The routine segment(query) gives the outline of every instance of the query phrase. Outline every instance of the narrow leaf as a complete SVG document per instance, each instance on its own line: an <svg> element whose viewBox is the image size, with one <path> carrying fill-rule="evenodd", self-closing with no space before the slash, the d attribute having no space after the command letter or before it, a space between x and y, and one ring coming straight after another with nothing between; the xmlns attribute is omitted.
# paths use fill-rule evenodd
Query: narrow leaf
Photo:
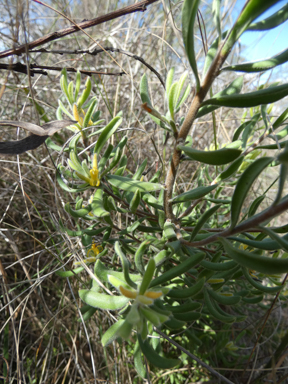
<svg viewBox="0 0 288 384"><path fill-rule="evenodd" d="M205 164L216 165L222 165L227 164L231 162L241 155L241 150L228 148L223 148L219 150L211 151L203 151L194 149L190 147L182 146L178 146L177 149L182 151L188 156L194 160L200 161Z"/></svg>
<svg viewBox="0 0 288 384"><path fill-rule="evenodd" d="M190 241L189 239L190 243L195 237L201 229L203 226L214 213L215 212L218 210L221 205L221 204L217 205L216 205L205 212L199 219L191 234Z"/></svg>
<svg viewBox="0 0 288 384"><path fill-rule="evenodd" d="M174 73L175 69L174 67L170 69L167 75L166 82L166 93L168 97L170 90L170 89L172 85L173 81Z"/></svg>
<svg viewBox="0 0 288 384"><path fill-rule="evenodd" d="M138 335L138 341L141 349L147 360L155 366L162 369L170 369L174 367L179 364L180 364L180 360L172 359L168 359L159 355L152 347L149 343L149 341L147 338L144 342L139 334Z"/></svg>
<svg viewBox="0 0 288 384"><path fill-rule="evenodd" d="M153 183L147 182L142 182L137 180L133 180L129 178L115 175L107 175L107 179L110 184L117 188L127 191L132 192L136 192L137 188L141 192L147 192L156 191L163 188L164 187L160 184Z"/></svg>
<svg viewBox="0 0 288 384"><path fill-rule="evenodd" d="M267 18L258 22L251 24L247 30L252 31L259 31L268 30L274 28L283 23L288 19L288 4L285 4L281 9Z"/></svg>
<svg viewBox="0 0 288 384"><path fill-rule="evenodd" d="M288 94L288 83L279 86L275 86L248 93L237 95L226 96L218 97L214 97L203 102L202 105L216 105L220 106L237 108L252 107L257 106L263 104L267 104L275 102L287 96Z"/></svg>
<svg viewBox="0 0 288 384"><path fill-rule="evenodd" d="M181 194L172 199L171 200L172 204L182 202L195 200L200 198L208 194L217 187L217 183L216 185L213 185L205 187L199 187Z"/></svg>
<svg viewBox="0 0 288 384"><path fill-rule="evenodd" d="M99 154L102 148L108 140L114 133L118 128L122 122L122 118L118 116L117 116L111 120L111 121L105 128L100 135L98 139L94 148L94 153Z"/></svg>
<svg viewBox="0 0 288 384"><path fill-rule="evenodd" d="M222 71L231 71L246 72L250 73L257 72L263 72L270 69L274 68L288 61L288 49L285 50L279 54L264 60L262 60L235 65L228 66L223 68Z"/></svg>
<svg viewBox="0 0 288 384"><path fill-rule="evenodd" d="M183 5L182 12L182 32L185 49L192 69L195 77L196 82L196 86L197 92L200 88L200 82L198 72L194 47L194 25L197 12L200 0L185 0Z"/></svg>
<svg viewBox="0 0 288 384"><path fill-rule="evenodd" d="M112 296L104 294L89 290L79 290L79 295L82 300L87 304L95 308L98 308L106 310L117 310L122 308L129 302L129 298L127 298L123 296Z"/></svg>
<svg viewBox="0 0 288 384"><path fill-rule="evenodd" d="M228 87L214 95L213 98L237 94L239 94L243 86L243 76L239 76L241 77L236 78ZM219 106L212 105L209 105L201 107L197 113L196 118L202 117L202 116L214 111L215 110L219 108Z"/></svg>
<svg viewBox="0 0 288 384"><path fill-rule="evenodd" d="M110 344L119 336L117 333L118 329L122 326L125 321L124 319L120 319L109 328L104 334L101 339L101 342L104 347L108 346Z"/></svg>
<svg viewBox="0 0 288 384"><path fill-rule="evenodd" d="M187 272L194 266L201 262L205 256L205 253L201 252L196 253L192 256L194 257L190 257L183 262L177 266L170 269L169 271L165 272L161 275L156 278L151 282L150 287L160 285L176 277L181 275L186 272Z"/></svg>
<svg viewBox="0 0 288 384"><path fill-rule="evenodd" d="M231 203L231 228L234 228L237 223L241 210L243 204L249 190L255 180L264 169L272 162L273 158L269 157L264 157L256 160L245 170L239 179L235 188Z"/></svg>
<svg viewBox="0 0 288 384"><path fill-rule="evenodd" d="M230 31L221 50L221 55L225 56L230 52L233 46L242 34L249 26L254 20L268 9L273 5L279 1L277 0L251 0L246 2L244 7L234 25Z"/></svg>
<svg viewBox="0 0 288 384"><path fill-rule="evenodd" d="M135 289L137 288L137 284L133 283L135 282L131 280L129 273L129 263L126 257L122 251L120 245L118 241L116 241L115 246L114 246L116 254L118 255L121 261L122 266L126 283L130 286Z"/></svg>
<svg viewBox="0 0 288 384"><path fill-rule="evenodd" d="M221 238L217 239L222 243L227 254L235 261L242 266L246 267L246 268L258 271L264 274L280 274L288 272L288 259L280 258L273 258L264 256L260 256L249 252L238 249L232 246L228 240Z"/></svg>

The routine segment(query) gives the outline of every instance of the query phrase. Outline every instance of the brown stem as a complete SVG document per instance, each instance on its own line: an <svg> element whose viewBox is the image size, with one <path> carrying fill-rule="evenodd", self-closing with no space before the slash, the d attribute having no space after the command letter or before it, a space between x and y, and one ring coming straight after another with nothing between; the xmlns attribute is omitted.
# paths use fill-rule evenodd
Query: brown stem
<svg viewBox="0 0 288 384"><path fill-rule="evenodd" d="M257 215L245 221L232 229L230 227L221 233L216 234L210 237L200 241L190 242L181 239L181 242L186 245L189 246L197 247L209 244L215 241L220 237L226 237L234 235L240 233L244 232L251 231L251 229L256 227L262 223L275 217L284 212L288 209L288 198L276 205L273 205L264 211Z"/></svg>
<svg viewBox="0 0 288 384"><path fill-rule="evenodd" d="M172 210L172 205L169 201L172 197L173 189L180 160L181 152L177 148L178 144L185 142L186 138L195 119L198 111L205 97L218 73L228 54L224 56L221 55L221 49L219 49L218 53L215 58L211 65L203 82L199 90L194 97L192 103L178 135L178 138L176 142L169 170L166 179L165 186L166 188L164 196L164 206L166 218L171 220L176 221Z"/></svg>
<svg viewBox="0 0 288 384"><path fill-rule="evenodd" d="M140 2L129 6L127 6L122 8L115 11L88 21L83 21L76 26L74 25L64 29L51 33L33 41L33 42L27 44L23 44L18 47L0 52L0 58L8 57L12 55L20 55L25 52L27 46L28 50L32 49L47 43L58 39L81 30L115 19L125 15L140 11L143 12L146 10L146 6L154 3L159 0L144 0Z"/></svg>

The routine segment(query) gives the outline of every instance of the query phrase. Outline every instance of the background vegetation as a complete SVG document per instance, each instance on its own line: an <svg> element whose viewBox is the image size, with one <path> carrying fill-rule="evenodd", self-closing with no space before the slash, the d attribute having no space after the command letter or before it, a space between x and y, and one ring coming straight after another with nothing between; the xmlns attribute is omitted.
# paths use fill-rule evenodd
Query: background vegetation
<svg viewBox="0 0 288 384"><path fill-rule="evenodd" d="M80 224L66 213L64 206L68 201L74 207L75 195L60 188L56 180L55 166L67 167L68 156L61 148L68 148L73 132L63 129L48 140L49 154L45 145L19 156L1 156L0 195L0 231L1 309L1 349L0 371L6 383L26 382L31 383L84 382L139 383L145 380L156 383L222 382L200 363L187 357L189 351L233 383L264 382L284 383L287 378L287 308L285 287L280 294L274 293L286 278L276 275L269 278L250 270L251 279L269 289L264 293L250 292L235 310L226 305L219 307L229 315L245 316L241 322L224 323L206 313L203 320L190 322L187 332L162 330L170 339L159 342L159 335L153 329L153 348L164 356L181 359L181 363L167 370L151 365L144 359L146 378L141 378L133 357L135 339L116 341L104 348L100 339L118 317L117 313L99 310L86 322L81 319L80 310L83 304L77 292L89 285L89 275L85 272L64 280L56 271L71 271L85 257L91 246L91 239L62 229L80 230ZM190 83L192 88L175 121L180 125L193 99L196 85L185 51L182 36L182 2L154 1L145 11L126 14L87 29L67 35L40 46L24 50L20 56L1 54L1 120L25 121L40 125L57 119L58 100L68 104L60 85L61 69L67 67L85 71L81 75L81 95L89 71L109 72L110 76L91 72L92 94L97 100L97 111L101 112L99 127L103 127L121 111L123 120L115 135L109 140L115 147L125 135L128 140L123 155L127 157L126 174L133 175L147 158L145 180L150 180L155 172L162 173L157 182L164 184L175 142L174 137L155 123L141 107L146 98L140 95L140 82L146 72L151 104L164 115L169 111L164 88L154 70L165 82L171 68L175 68L174 81L179 80L184 72L188 71L185 87ZM132 3L128 1L84 1L55 1L46 3L51 9L38 2L1 1L1 51L9 50L71 26L71 20L77 23L113 12ZM260 113L254 130L247 133L246 141L251 144L261 137L266 115L269 128L285 110L281 101L263 111L259 106L241 109L220 107L214 112L202 116L194 123L189 135L189 144L198 149L214 150L230 144L238 127ZM241 208L241 220L272 205L279 189L278 181L280 164L267 168L253 184ZM195 25L195 53L201 79L207 50L219 34L212 20L212 1L201 2ZM211 183L225 168L203 166L199 162L182 161L174 191L177 195ZM114 252L114 241L132 222L131 215L114 211L113 228L105 245L106 252L101 259L109 269L122 270L121 260ZM213 197L231 199L237 180L255 159L281 153L280 147L276 147L276 154L266 147L247 154L239 172ZM244 75L242 93L255 91L260 85L266 88L272 84L268 75L263 81L257 72ZM234 5L239 12L239 2L221 1L222 32L230 28L235 20ZM230 212L229 205L206 224L212 233L229 225ZM215 81L209 97L224 89L239 76L226 70ZM215 203L202 199L195 207L195 214L187 225L195 227L199 219ZM1 127L1 142L25 138L26 132L9 127ZM227 65L243 62L241 45L237 42L228 58ZM286 234L287 212L270 221L271 228L283 228L281 234ZM269 145L285 141L286 130L281 136L269 137L257 144ZM103 47L118 48L120 52L109 50L92 55L86 51L98 48L95 41ZM274 256L286 258L286 239ZM29 73L20 73L18 62L25 66L30 63ZM87 204L91 196L88 188L80 195ZM83 148L96 143L96 139L83 140ZM286 116L285 112L277 128L279 133L283 128ZM182 352L172 346L171 339L186 349ZM102 233L92 239L104 246ZM235 286L240 286L245 279L241 273ZM75 81L76 73L68 72L68 80ZM196 271L209 279L203 266ZM251 232L247 239L254 240L255 233ZM182 276L178 283L187 283ZM239 249L248 249L243 243Z"/></svg>

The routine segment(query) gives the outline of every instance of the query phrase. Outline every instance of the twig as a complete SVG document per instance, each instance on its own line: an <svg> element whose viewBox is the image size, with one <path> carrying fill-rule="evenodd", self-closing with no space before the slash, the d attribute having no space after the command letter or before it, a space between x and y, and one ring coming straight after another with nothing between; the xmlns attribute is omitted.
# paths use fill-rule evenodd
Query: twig
<svg viewBox="0 0 288 384"><path fill-rule="evenodd" d="M203 367L207 369L208 371L219 379L228 384L235 384L229 380L219 373L212 368L197 357L188 351L172 339L156 328L154 327L153 329L160 335L164 338L183 352L188 356L194 360Z"/></svg>
<svg viewBox="0 0 288 384"><path fill-rule="evenodd" d="M212 242L217 241L217 238L222 237L227 237L236 234L244 232L251 231L251 229L256 227L262 223L273 218L277 216L288 209L288 198L282 201L278 205L273 205L267 209L255 216L247 220L235 227L233 229L229 228L220 233L214 235L205 239L200 241L190 242L181 239L181 242L186 245L196 247L206 245Z"/></svg>
<svg viewBox="0 0 288 384"><path fill-rule="evenodd" d="M30 50L31 53L35 52L40 53L50 53L63 55L64 54L76 54L74 55L83 54L87 54L95 56L100 53L102 53L108 51L120 53L128 56L134 59L139 61L152 71L158 78L165 90L165 83L160 74L149 64L141 57L132 53L118 48L110 47L103 47L103 49L95 48L97 49L77 50L48 50L44 48L42 48L35 50Z"/></svg>
<svg viewBox="0 0 288 384"><path fill-rule="evenodd" d="M80 22L77 26L75 25L69 27L58 31L53 32L33 41L30 43L28 43L28 50L32 49L47 43L51 41L57 40L63 37L81 30L118 18L122 16L136 12L144 12L147 6L152 4L159 0L144 0L140 2L117 10L91 20L87 20ZM18 47L7 50L0 52L0 58L8 57L12 55L20 55L25 52L26 44L23 44Z"/></svg>
<svg viewBox="0 0 288 384"><path fill-rule="evenodd" d="M257 346L261 336L263 332L269 317L278 298L280 294L280 291L278 291L268 311L267 312L266 316L257 339L252 350L250 355L246 364L246 366L242 374L242 378L245 373L248 365L252 357ZM286 274L281 285L284 286L286 281L288 277L288 274Z"/></svg>

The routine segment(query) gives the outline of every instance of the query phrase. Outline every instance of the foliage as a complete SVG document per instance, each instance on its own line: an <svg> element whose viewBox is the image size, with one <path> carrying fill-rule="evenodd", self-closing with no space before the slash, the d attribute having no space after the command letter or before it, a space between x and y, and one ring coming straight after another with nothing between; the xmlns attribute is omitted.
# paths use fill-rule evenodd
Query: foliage
<svg viewBox="0 0 288 384"><path fill-rule="evenodd" d="M288 117L287 108L276 120L271 116L278 106L273 104L288 96L288 84L267 84L243 93L243 76L235 77L228 86L213 95L212 85L223 72L260 72L284 63L288 60L286 52L261 62L224 66L225 61L242 34L250 28L256 30L257 23L253 21L278 1L249 0L234 25L221 41L221 14L220 1L213 1L214 20L219 36L212 44L206 55L204 78L200 80L200 69L195 56L194 28L200 0L185 0L183 5L182 26L183 40L189 63L195 78L195 88L188 84L188 72L184 73L175 81L175 67L169 70L166 77L165 104L162 109L153 104L148 75L143 74L140 83L140 93L143 111L162 132L164 145L169 138L173 137L173 149L167 166L164 149L162 155L152 146L150 157L160 157L161 169L147 169L147 158L134 170L128 162L127 156L129 143L128 136L120 134L125 111L117 111L109 121L100 118L97 96L92 96L92 82L88 76L81 94L81 75L78 71L74 82L68 80L67 70L63 70L60 82L62 93L56 115L59 121L67 117L78 122L68 128L75 134L66 146L60 146L49 138L47 145L62 154L62 164L57 167L56 179L63 192L68 220L59 222L61 230L71 237L78 236L87 258L75 261L73 270L58 270L55 275L77 279L79 274L89 273L90 281L80 280L79 295L82 302L81 319L85 321L92 320L98 310L110 311L117 320L102 334L101 341L105 348L117 340L120 344L124 341L131 342L136 370L139 378L150 379L145 363L164 370L188 364L187 355L195 353L212 366L217 353L217 363L227 368L246 363L251 358L241 352L242 340L249 336L249 331L240 327L258 306L266 308L272 298L283 298L283 290L286 279L282 275L288 272L288 235L287 226L274 225L271 220L288 210L288 199L284 191L288 162L287 128L284 124ZM204 119L221 107L234 109L250 107L250 113L232 133L232 141L220 144L214 128L213 145L200 151L189 134L196 119ZM255 199L251 199L251 190L265 175L277 172L277 192L272 201L264 198L275 181ZM154 339L159 330L169 337L176 333L178 342L187 352L181 354ZM198 164L192 187L183 190L176 185L181 175L188 182L184 169L193 169ZM191 89L195 90L188 112L182 113L186 102L191 100ZM278 18L283 22L288 18L276 13L274 17L276 27ZM274 140L275 144L264 144L266 138ZM232 335L237 326L242 331ZM223 375L221 380L232 383ZM117 224L120 217L122 224L121 229Z"/></svg>

